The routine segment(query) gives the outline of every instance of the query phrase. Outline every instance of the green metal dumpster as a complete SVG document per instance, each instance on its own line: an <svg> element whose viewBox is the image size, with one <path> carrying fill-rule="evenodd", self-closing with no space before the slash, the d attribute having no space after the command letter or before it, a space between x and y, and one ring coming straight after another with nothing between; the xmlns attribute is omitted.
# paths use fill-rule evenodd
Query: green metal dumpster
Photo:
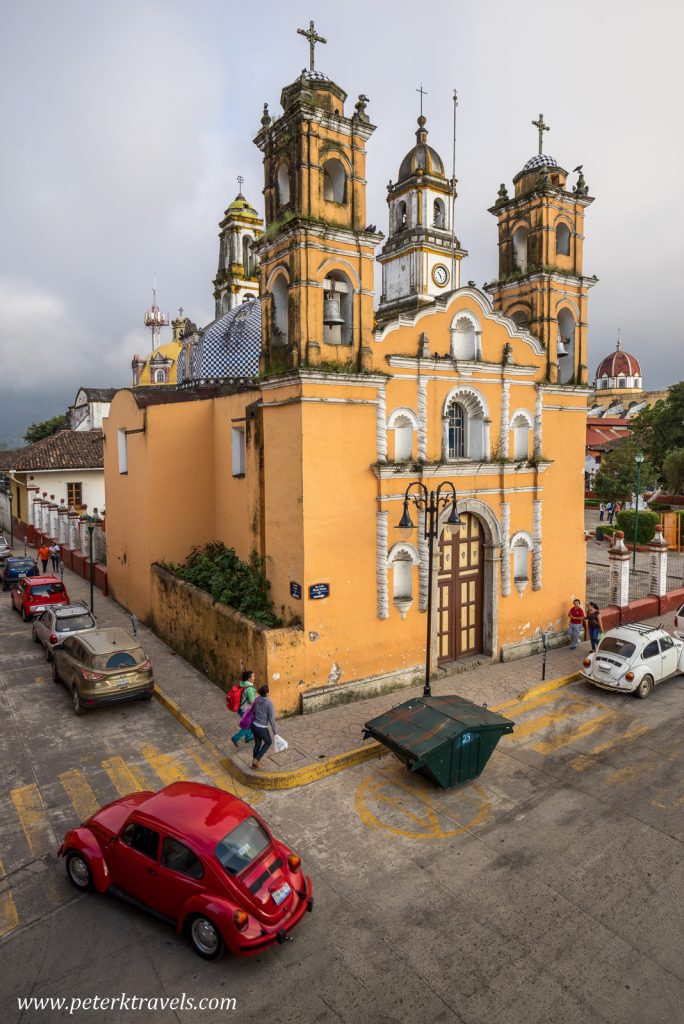
<svg viewBox="0 0 684 1024"><path fill-rule="evenodd" d="M514 731L514 722L456 695L414 698L367 722L364 728L364 738L372 737L386 746L413 772L417 772L447 789L474 779L480 775L501 737Z"/></svg>
<svg viewBox="0 0 684 1024"><path fill-rule="evenodd" d="M597 542L603 541L604 537L604 526L597 526L595 533L595 538Z"/></svg>

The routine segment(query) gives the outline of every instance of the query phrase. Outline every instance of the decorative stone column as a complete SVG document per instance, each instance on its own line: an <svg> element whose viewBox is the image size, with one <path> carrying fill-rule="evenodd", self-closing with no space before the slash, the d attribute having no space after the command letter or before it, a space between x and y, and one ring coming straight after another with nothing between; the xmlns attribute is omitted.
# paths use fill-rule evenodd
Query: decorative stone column
<svg viewBox="0 0 684 1024"><path fill-rule="evenodd" d="M535 401L534 424L534 431L533 450L535 458L539 458L542 452L542 425L543 403L543 392L538 388Z"/></svg>
<svg viewBox="0 0 684 1024"><path fill-rule="evenodd" d="M500 452L499 452L501 459L507 459L509 455L509 435L510 385L509 381L504 380L502 389L501 408Z"/></svg>
<svg viewBox="0 0 684 1024"><path fill-rule="evenodd" d="M55 495L50 495L51 503L49 507L49 536L53 539L57 539L58 529L58 513L59 507L54 500Z"/></svg>
<svg viewBox="0 0 684 1024"><path fill-rule="evenodd" d="M68 545L71 550L78 550L80 547L79 524L79 518L78 514L75 510L71 509L68 514Z"/></svg>
<svg viewBox="0 0 684 1024"><path fill-rule="evenodd" d="M425 513L419 510L418 517L418 537L419 567L419 611L423 612L427 610L428 596L428 565L429 545L428 540L425 536Z"/></svg>
<svg viewBox="0 0 684 1024"><path fill-rule="evenodd" d="M419 377L418 384L418 425L417 448L419 461L427 461L427 380L423 377Z"/></svg>
<svg viewBox="0 0 684 1024"><path fill-rule="evenodd" d="M624 543L624 534L621 530L614 533L614 542L608 553L610 574L609 595L610 603L621 608L626 606L629 602L629 565L630 555Z"/></svg>
<svg viewBox="0 0 684 1024"><path fill-rule="evenodd" d="M542 586L542 503L541 499L533 499L533 532L532 569L532 590L540 590Z"/></svg>
<svg viewBox="0 0 684 1024"><path fill-rule="evenodd" d="M490 438L491 426L491 419L487 418L483 418L483 454L482 456L484 461L488 461L491 457L491 442Z"/></svg>
<svg viewBox="0 0 684 1024"><path fill-rule="evenodd" d="M87 524L87 520L84 518L79 520L79 535L80 551L84 558L88 558L89 554L89 541Z"/></svg>
<svg viewBox="0 0 684 1024"><path fill-rule="evenodd" d="M510 506L509 502L501 502L501 522L502 534L501 557L501 586L502 596L507 596L511 593L510 570Z"/></svg>
<svg viewBox="0 0 684 1024"><path fill-rule="evenodd" d="M667 573L668 547L662 533L662 528L658 525L653 539L649 545L650 559L650 573L649 594L664 598L667 592Z"/></svg>
<svg viewBox="0 0 684 1024"><path fill-rule="evenodd" d="M446 414L442 419L442 461L446 462L449 458L449 420Z"/></svg>
<svg viewBox="0 0 684 1024"><path fill-rule="evenodd" d="M380 510L377 514L377 546L376 569L377 597L377 614L379 619L389 619L388 583L388 571L387 567L388 549L388 522L389 512Z"/></svg>
<svg viewBox="0 0 684 1024"><path fill-rule="evenodd" d="M377 458L379 463L385 463L387 460L387 431L386 408L386 387L384 383L378 385L377 392L376 419L376 434Z"/></svg>
<svg viewBox="0 0 684 1024"><path fill-rule="evenodd" d="M58 510L57 517L57 534L56 538L60 545L66 545L68 541L68 509L63 500Z"/></svg>
<svg viewBox="0 0 684 1024"><path fill-rule="evenodd" d="M106 565L106 535L104 529L104 521L100 518L98 508L94 508L94 515L96 518L96 526L93 537L93 543L94 561L99 564Z"/></svg>

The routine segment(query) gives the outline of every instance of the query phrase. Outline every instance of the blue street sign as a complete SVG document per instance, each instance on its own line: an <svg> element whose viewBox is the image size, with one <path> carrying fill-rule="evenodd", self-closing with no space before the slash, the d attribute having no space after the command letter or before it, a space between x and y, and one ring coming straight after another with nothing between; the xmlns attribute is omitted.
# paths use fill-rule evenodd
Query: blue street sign
<svg viewBox="0 0 684 1024"><path fill-rule="evenodd" d="M323 599L328 597L330 593L330 585L327 583L317 583L309 587L309 598L313 600Z"/></svg>
<svg viewBox="0 0 684 1024"><path fill-rule="evenodd" d="M302 588L300 584L291 580L290 585L290 592L291 596L297 599L301 599L302 595Z"/></svg>

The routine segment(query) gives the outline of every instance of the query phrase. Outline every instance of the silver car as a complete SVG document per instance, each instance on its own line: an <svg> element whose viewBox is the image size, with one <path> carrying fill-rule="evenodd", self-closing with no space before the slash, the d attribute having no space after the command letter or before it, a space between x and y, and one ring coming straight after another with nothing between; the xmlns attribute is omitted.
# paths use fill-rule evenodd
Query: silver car
<svg viewBox="0 0 684 1024"><path fill-rule="evenodd" d="M0 534L0 563L12 555L12 550L9 544L4 535Z"/></svg>
<svg viewBox="0 0 684 1024"><path fill-rule="evenodd" d="M57 605L53 608L47 609L33 622L32 633L34 642L44 645L46 661L51 661L54 647L62 643L68 636L89 631L97 627L96 620L86 606L81 604L71 604L69 605Z"/></svg>
<svg viewBox="0 0 684 1024"><path fill-rule="evenodd" d="M640 623L632 623L618 626L606 632L595 653L588 655L583 662L584 670L581 674L587 681L600 688L626 693L632 693L641 698L647 698L657 684L684 671L684 641L670 635L663 629Z"/></svg>

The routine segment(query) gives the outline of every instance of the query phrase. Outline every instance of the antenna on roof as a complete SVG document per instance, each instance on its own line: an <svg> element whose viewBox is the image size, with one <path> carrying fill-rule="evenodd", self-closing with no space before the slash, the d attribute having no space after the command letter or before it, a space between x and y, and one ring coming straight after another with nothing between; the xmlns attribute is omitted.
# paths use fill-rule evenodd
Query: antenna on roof
<svg viewBox="0 0 684 1024"><path fill-rule="evenodd" d="M456 184L456 158L457 118L458 98L456 88L453 91L453 137L452 160L452 186L451 209L451 241L452 245L451 270L451 289L455 289L455 251L456 247L455 220Z"/></svg>
<svg viewBox="0 0 684 1024"><path fill-rule="evenodd" d="M151 329L152 337L152 349L155 350L159 345L161 328L169 325L169 316L160 310L157 303L156 284L156 274L153 278L153 292L152 305L144 314L144 324Z"/></svg>

